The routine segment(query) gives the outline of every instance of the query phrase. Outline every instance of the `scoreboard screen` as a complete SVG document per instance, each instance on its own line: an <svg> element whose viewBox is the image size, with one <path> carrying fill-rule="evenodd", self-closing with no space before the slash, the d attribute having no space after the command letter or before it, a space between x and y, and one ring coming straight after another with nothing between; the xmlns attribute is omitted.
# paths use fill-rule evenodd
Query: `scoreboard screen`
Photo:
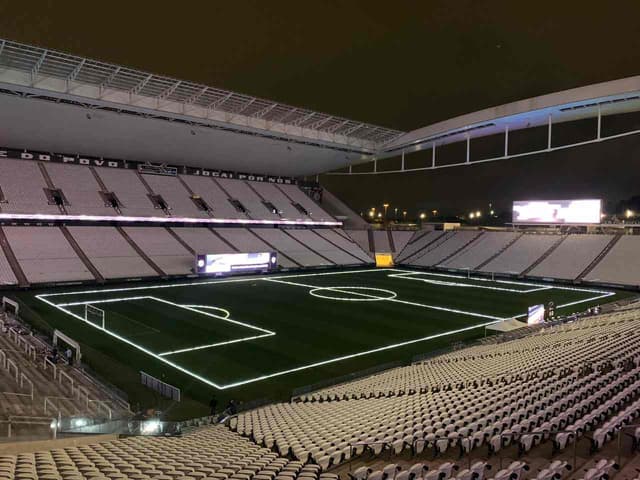
<svg viewBox="0 0 640 480"><path fill-rule="evenodd" d="M277 270L277 252L261 252L259 253L210 254L200 254L196 255L196 260L195 273L200 274L229 275L241 273L266 273Z"/></svg>

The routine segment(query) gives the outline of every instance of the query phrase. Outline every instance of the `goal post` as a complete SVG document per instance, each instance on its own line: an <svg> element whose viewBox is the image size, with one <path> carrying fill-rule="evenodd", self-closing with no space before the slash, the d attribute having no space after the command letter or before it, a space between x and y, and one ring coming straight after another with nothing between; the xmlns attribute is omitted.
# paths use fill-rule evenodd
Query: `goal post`
<svg viewBox="0 0 640 480"><path fill-rule="evenodd" d="M105 328L105 311L93 305L89 304L84 304L84 319L88 322L94 324L100 328L104 330Z"/></svg>

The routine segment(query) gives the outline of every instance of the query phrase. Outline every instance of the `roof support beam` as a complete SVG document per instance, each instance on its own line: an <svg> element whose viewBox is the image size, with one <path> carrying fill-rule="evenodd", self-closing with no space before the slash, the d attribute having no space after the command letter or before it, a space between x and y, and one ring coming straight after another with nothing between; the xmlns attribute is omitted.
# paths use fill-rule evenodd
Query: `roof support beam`
<svg viewBox="0 0 640 480"><path fill-rule="evenodd" d="M326 130L327 132L332 133L333 133L338 130L344 126L349 123L349 120L345 120L333 126Z"/></svg>
<svg viewBox="0 0 640 480"><path fill-rule="evenodd" d="M146 85L153 77L153 75L149 74L142 80L137 84L129 90L129 94L132 95L138 94Z"/></svg>
<svg viewBox="0 0 640 480"><path fill-rule="evenodd" d="M295 121L291 123L296 126L300 126L308 120L312 118L316 115L316 112L310 112L310 113L301 118L300 118Z"/></svg>
<svg viewBox="0 0 640 480"><path fill-rule="evenodd" d="M221 105L229 99L233 94L234 93L230 92L228 94L221 98L217 99L209 104L207 107L209 109L215 109Z"/></svg>
<svg viewBox="0 0 640 480"><path fill-rule="evenodd" d="M42 54L34 65L31 71L31 86L34 86L36 82L37 76L41 67L45 60L48 50L43 50Z"/></svg>
<svg viewBox="0 0 640 480"><path fill-rule="evenodd" d="M257 118L262 118L272 110L278 106L277 102L272 104L255 113L253 116Z"/></svg>
<svg viewBox="0 0 640 480"><path fill-rule="evenodd" d="M185 104L192 104L196 102L199 99L207 92L208 88L208 87L205 86L196 93L184 101Z"/></svg>
<svg viewBox="0 0 640 480"><path fill-rule="evenodd" d="M110 85L110 83L114 80L121 70L121 67L117 67L100 85L100 90L101 92Z"/></svg>
<svg viewBox="0 0 640 480"><path fill-rule="evenodd" d="M256 101L256 98L252 98L250 101L240 107L234 114L240 114L243 112Z"/></svg>
<svg viewBox="0 0 640 480"><path fill-rule="evenodd" d="M1 55L3 51L6 43L5 39L4 41L3 39L0 43L0 53Z"/></svg>
<svg viewBox="0 0 640 480"><path fill-rule="evenodd" d="M171 95L182 83L182 81L178 81L164 91L159 94L157 98L160 100L160 99L164 99Z"/></svg>
<svg viewBox="0 0 640 480"><path fill-rule="evenodd" d="M334 119L334 117L332 116L328 116L325 118L315 122L308 127L308 128L317 130L330 121Z"/></svg>

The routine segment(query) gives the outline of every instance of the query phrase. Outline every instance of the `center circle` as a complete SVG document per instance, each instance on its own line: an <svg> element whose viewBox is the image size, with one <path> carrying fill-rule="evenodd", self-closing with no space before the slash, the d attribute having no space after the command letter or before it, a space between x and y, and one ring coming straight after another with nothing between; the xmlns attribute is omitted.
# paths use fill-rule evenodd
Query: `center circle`
<svg viewBox="0 0 640 480"><path fill-rule="evenodd" d="M349 301L382 301L394 299L398 295L394 292L389 290L369 287L343 286L335 286L331 287L317 287L309 291L309 294L315 297L332 300Z"/></svg>

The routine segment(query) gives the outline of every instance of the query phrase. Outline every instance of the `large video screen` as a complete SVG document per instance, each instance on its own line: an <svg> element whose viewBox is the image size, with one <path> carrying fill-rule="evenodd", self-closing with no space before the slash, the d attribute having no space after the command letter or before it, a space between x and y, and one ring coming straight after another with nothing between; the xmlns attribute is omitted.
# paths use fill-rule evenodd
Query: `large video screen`
<svg viewBox="0 0 640 480"><path fill-rule="evenodd" d="M601 200L595 200L558 200L536 201L515 201L513 205L513 223L546 224L599 224L601 220Z"/></svg>
<svg viewBox="0 0 640 480"><path fill-rule="evenodd" d="M202 274L227 275L237 273L266 273L277 269L277 252L261 252L259 253L216 254L197 254L195 273Z"/></svg>
<svg viewBox="0 0 640 480"><path fill-rule="evenodd" d="M545 308L543 304L536 305L528 307L528 324L530 325L544 323L545 312Z"/></svg>

